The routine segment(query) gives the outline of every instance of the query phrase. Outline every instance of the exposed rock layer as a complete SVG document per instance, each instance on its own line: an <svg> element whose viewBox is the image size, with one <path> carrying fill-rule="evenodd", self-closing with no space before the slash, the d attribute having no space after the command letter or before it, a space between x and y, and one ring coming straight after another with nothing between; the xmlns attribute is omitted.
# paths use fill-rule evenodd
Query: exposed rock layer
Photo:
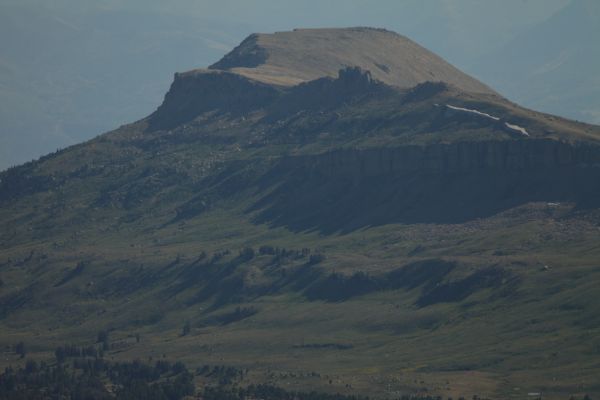
<svg viewBox="0 0 600 400"><path fill-rule="evenodd" d="M574 145L550 140L517 140L511 141L458 143L449 145L409 146L394 148L355 149L337 150L319 155L286 157L263 178L263 185L275 188L256 203L252 210L260 210L257 220L299 231L316 229L322 232L350 231L369 226L398 222L405 223L458 223L485 217L531 202L572 202L583 208L600 206L600 146Z"/></svg>
<svg viewBox="0 0 600 400"><path fill-rule="evenodd" d="M175 75L175 79L166 95L163 103L150 118L150 129L169 129L190 121L202 112L217 110L226 110L227 112L241 114L263 106L274 100L278 94L278 90L274 87L230 72L218 71L199 70Z"/></svg>
<svg viewBox="0 0 600 400"><path fill-rule="evenodd" d="M339 149L319 155L289 157L282 160L282 165L288 168L302 167L320 171L327 175L371 176L392 173L409 173L418 171L443 173L466 172L485 169L524 171L538 169L569 167L594 168L600 170L600 146L573 144L551 140L514 140L504 141L467 142L424 146L406 146L391 148L355 149Z"/></svg>

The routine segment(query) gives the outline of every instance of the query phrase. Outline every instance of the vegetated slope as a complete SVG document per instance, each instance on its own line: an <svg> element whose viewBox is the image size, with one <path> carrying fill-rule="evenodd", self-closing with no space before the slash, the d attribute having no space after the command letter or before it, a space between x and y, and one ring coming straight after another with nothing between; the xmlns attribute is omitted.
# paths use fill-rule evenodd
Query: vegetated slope
<svg viewBox="0 0 600 400"><path fill-rule="evenodd" d="M163 103L151 116L89 141L0 174L1 222L0 311L3 345L25 341L39 358L68 341L87 346L102 331L111 331L106 350L116 359L163 357L181 359L193 367L202 362L251 369L240 384L267 382L298 388L391 396L419 392L458 396L476 394L507 398L538 390L558 396L597 392L598 310L598 235L600 187L600 128L526 110L492 93L469 92L445 82L426 82L408 89L388 85L361 68L352 67L294 86L275 85L232 70L194 71L177 75Z"/></svg>

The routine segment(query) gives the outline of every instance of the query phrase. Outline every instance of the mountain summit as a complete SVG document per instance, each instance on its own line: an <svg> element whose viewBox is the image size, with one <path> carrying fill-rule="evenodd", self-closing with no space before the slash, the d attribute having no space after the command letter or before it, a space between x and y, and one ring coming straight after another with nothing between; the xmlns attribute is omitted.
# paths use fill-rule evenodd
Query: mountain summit
<svg viewBox="0 0 600 400"><path fill-rule="evenodd" d="M271 34L252 34L237 47L208 68L231 71L264 82L289 86L327 76L335 77L340 69L351 66L356 66L371 72L374 78L387 84L399 87L408 88L426 81L444 81L469 92L492 93L490 88L473 78L461 72L438 56L405 37L389 30L361 27L352 28L302 29L286 32L278 32Z"/></svg>

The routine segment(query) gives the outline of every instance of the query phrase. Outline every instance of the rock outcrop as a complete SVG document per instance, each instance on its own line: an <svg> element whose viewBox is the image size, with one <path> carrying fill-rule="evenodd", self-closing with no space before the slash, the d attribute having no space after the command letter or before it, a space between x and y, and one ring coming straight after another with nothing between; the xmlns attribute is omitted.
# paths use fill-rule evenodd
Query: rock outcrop
<svg viewBox="0 0 600 400"><path fill-rule="evenodd" d="M408 223L458 223L490 216L505 210L532 202L570 202L582 207L600 207L600 146L574 145L551 140L514 140L399 147L395 148L341 149L319 155L288 157L281 160L264 179L262 186L275 188L251 209L259 211L257 220L299 231L316 229L325 233L346 231L393 222Z"/></svg>
<svg viewBox="0 0 600 400"><path fill-rule="evenodd" d="M271 119L276 119L288 114L304 110L324 110L352 100L354 98L378 93L383 94L394 89L372 78L370 71L366 71L358 67L348 67L339 70L337 78L326 77L300 84L287 90L279 101L275 102L269 110Z"/></svg>
<svg viewBox="0 0 600 400"><path fill-rule="evenodd" d="M282 159L282 168L305 168L317 171L322 174L332 176L342 175L364 177L388 174L399 174L419 172L438 173L459 173L490 169L520 171L525 174L532 170L545 170L570 167L596 169L600 174L600 146L567 143L554 140L514 140L510 141L496 141L466 142L447 144L438 144L426 146L406 146L387 148L357 149L340 149L317 155L289 157Z"/></svg>
<svg viewBox="0 0 600 400"><path fill-rule="evenodd" d="M202 70L196 70L183 73L175 74L175 78L162 104L149 118L150 129L170 129L190 121L203 112L216 110L234 114L242 114L269 104L279 95L279 90L271 85L247 78L241 75L224 71Z"/></svg>

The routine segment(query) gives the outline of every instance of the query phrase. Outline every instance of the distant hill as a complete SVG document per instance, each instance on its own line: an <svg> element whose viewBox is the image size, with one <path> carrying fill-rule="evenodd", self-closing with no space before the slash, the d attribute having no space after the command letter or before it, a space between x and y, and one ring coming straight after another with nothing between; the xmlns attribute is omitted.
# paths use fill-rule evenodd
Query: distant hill
<svg viewBox="0 0 600 400"><path fill-rule="evenodd" d="M511 99L529 107L571 117L576 119L600 123L600 48L597 44L600 33L600 3L593 0L575 0L547 20L520 34L503 47L487 55L476 68L480 76L493 87L502 88L501 92Z"/></svg>
<svg viewBox="0 0 600 400"><path fill-rule="evenodd" d="M0 103L0 169L19 164L44 154L88 139L148 113L154 108L167 88L173 71L205 64L222 55L237 39L213 27L209 22L201 23L195 18L159 14L151 10L134 12L122 10L103 9L99 4L88 7L62 7L57 10L48 5L29 6L1 4L0 9Z"/></svg>

